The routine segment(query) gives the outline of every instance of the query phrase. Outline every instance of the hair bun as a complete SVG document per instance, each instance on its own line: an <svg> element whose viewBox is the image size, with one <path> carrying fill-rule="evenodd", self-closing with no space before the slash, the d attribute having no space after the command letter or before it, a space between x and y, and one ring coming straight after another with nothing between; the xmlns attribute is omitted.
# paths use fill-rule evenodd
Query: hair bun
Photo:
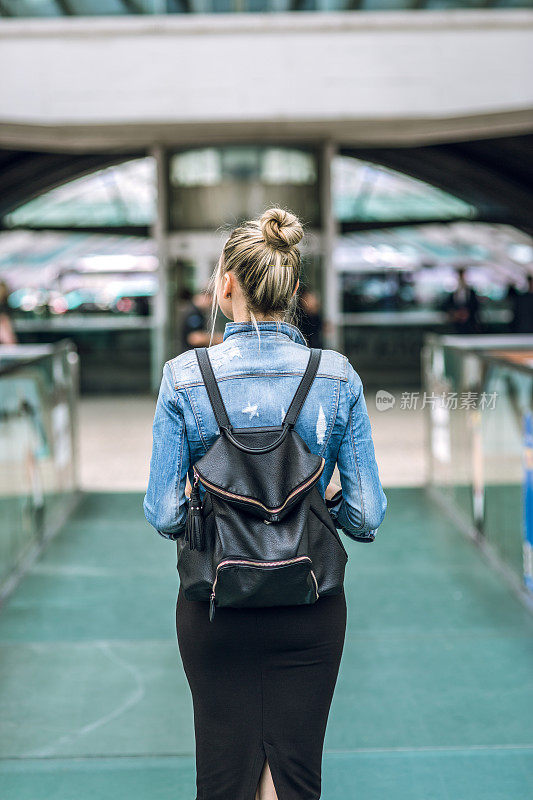
<svg viewBox="0 0 533 800"><path fill-rule="evenodd" d="M260 219L260 225L263 236L267 245L275 249L282 250L288 250L298 244L302 238L304 233L302 225L296 216L290 212L280 208L274 207L265 211Z"/></svg>

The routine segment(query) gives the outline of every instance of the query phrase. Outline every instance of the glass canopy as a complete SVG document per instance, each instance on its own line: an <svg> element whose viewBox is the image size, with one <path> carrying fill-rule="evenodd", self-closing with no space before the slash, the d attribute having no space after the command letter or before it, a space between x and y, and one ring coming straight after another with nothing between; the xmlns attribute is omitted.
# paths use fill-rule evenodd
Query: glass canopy
<svg viewBox="0 0 533 800"><path fill-rule="evenodd" d="M149 157L106 168L53 189L26 203L3 218L5 228L78 229L125 228L151 225L155 221L156 205L155 167L153 160ZM358 222L372 227L372 223L422 222L428 220L476 219L476 209L460 199L421 181L379 165L340 155L333 162L333 193L335 217L342 223ZM203 148L181 152L170 158L170 185L172 198L176 194L184 203L190 201L191 193L201 189L206 191L205 202L212 202L215 193L220 190L226 194L234 183L241 195L245 184L261 186L268 192L286 185L291 187L293 201L300 190L307 197L317 183L317 161L310 151L278 147L243 147Z"/></svg>
<svg viewBox="0 0 533 800"><path fill-rule="evenodd" d="M471 219L476 216L476 208L458 198L421 181L379 165L340 155L334 161L332 167L334 208L336 217L340 222L383 223L398 221L420 221L433 219L444 220L456 218Z"/></svg>
<svg viewBox="0 0 533 800"><path fill-rule="evenodd" d="M59 228L89 228L143 226L151 225L155 218L156 198L155 165L152 158L146 157L103 169L55 188L24 204L3 219L4 227Z"/></svg>
<svg viewBox="0 0 533 800"><path fill-rule="evenodd" d="M0 17L109 16L155 14L222 13L263 12L334 11L418 10L423 9L436 10L466 8L527 8L533 6L533 0L460 0L0 0Z"/></svg>

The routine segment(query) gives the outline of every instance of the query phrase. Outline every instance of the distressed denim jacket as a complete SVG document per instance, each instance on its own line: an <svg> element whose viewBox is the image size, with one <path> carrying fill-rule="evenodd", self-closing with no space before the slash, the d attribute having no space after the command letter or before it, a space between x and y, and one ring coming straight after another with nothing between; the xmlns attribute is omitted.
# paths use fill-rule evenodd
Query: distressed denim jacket
<svg viewBox="0 0 533 800"><path fill-rule="evenodd" d="M380 482L361 379L344 355L324 348L317 373L297 420L295 430L313 452L325 458L325 465L318 487L323 497L337 463L342 491L328 503L330 513L339 528L349 537L361 541L372 541L385 513L387 500ZM153 423L153 443L148 486L142 508L149 523L165 538L174 539L184 532L189 501L185 494L186 477L193 481L192 466L211 446L220 433L204 386L194 350L188 350L165 363ZM280 425L308 362L309 350L299 329L286 322L258 321L259 339L253 322L226 322L222 343L209 347L208 352L230 422L236 427ZM200 483L200 498L206 492Z"/></svg>

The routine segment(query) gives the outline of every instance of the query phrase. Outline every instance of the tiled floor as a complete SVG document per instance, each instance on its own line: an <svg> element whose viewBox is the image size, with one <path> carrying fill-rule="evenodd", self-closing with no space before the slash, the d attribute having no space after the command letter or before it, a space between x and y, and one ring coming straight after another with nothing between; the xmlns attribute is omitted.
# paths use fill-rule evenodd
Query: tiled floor
<svg viewBox="0 0 533 800"><path fill-rule="evenodd" d="M386 488L390 508L374 544L347 543L350 556L347 573L348 627L342 664L327 730L323 777L323 800L523 800L533 796L533 618L480 556L474 545L451 526L417 488ZM55 539L0 612L0 797L10 800L194 800L194 746L191 701L175 638L176 565L174 545L158 536L143 519L141 492L88 493L73 519Z"/></svg>

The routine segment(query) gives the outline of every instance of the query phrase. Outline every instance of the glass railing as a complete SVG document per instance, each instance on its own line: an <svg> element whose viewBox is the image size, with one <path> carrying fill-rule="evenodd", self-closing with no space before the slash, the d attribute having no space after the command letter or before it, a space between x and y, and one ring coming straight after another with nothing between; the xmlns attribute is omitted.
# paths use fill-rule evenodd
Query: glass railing
<svg viewBox="0 0 533 800"><path fill-rule="evenodd" d="M428 483L432 494L482 546L525 595L533 600L533 336L430 336L426 338L422 354L422 365L424 384L424 405L427 410Z"/></svg>
<svg viewBox="0 0 533 800"><path fill-rule="evenodd" d="M73 344L65 340L54 345L30 345L0 346L0 596L7 593L36 553L66 519L78 499L77 480L76 414L78 391L78 356Z"/></svg>
<svg viewBox="0 0 533 800"><path fill-rule="evenodd" d="M0 17L35 17L46 18L62 16L91 16L160 15L166 14L177 15L200 14L291 12L372 11L397 11L463 9L487 9L487 0L424 0L415 4L410 0L337 0L69 0L65 2L58 0L2 0L0 7ZM489 8L518 8L531 7L533 0L493 0Z"/></svg>

